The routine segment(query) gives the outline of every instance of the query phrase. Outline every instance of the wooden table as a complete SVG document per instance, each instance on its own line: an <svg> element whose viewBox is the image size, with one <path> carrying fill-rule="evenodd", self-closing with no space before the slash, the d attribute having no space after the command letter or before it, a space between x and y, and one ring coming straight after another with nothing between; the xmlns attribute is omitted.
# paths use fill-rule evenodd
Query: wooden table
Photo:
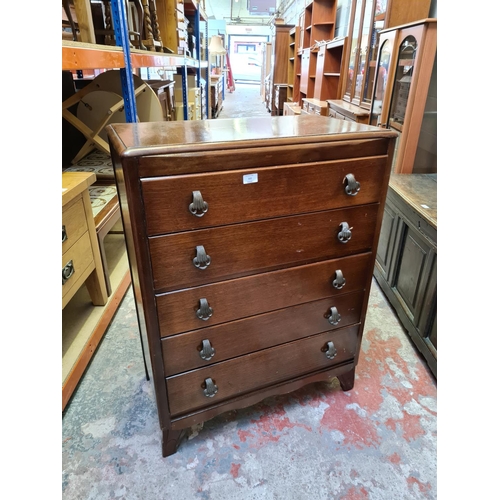
<svg viewBox="0 0 500 500"><path fill-rule="evenodd" d="M87 172L63 172L62 177L62 304L63 309L80 287L85 283L93 304L101 306L106 304L107 300L106 285L96 232L88 188L96 181L96 174Z"/></svg>

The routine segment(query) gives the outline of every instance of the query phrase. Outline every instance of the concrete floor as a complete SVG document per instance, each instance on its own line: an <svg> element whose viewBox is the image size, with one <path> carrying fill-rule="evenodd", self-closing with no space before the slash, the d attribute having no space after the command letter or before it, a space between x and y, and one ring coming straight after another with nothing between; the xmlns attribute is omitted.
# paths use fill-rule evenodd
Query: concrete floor
<svg viewBox="0 0 500 500"><path fill-rule="evenodd" d="M152 385L145 377L132 291L128 291L102 342L63 416L62 427L62 499L211 500L292 500L437 499L437 393L435 380L399 322L374 279L354 388L344 394L335 378L331 383L317 383L290 394L267 399L252 407L223 414L191 430L175 455L165 458L161 457L161 439ZM237 84L234 93L227 93L219 119L256 113L268 115L259 95L259 86Z"/></svg>

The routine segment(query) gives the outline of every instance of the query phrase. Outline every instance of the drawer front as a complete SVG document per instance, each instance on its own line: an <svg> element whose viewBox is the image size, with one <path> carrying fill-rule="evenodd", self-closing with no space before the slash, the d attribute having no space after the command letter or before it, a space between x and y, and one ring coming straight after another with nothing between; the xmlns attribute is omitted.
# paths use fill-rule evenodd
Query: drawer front
<svg viewBox="0 0 500 500"><path fill-rule="evenodd" d="M71 273L66 282L62 286L62 295L63 297L72 290L74 284L78 282L83 274L84 274L93 263L93 255L89 235L87 231L85 234L80 237L78 241L73 244L69 250L62 255L62 269L66 269L66 273Z"/></svg>
<svg viewBox="0 0 500 500"><path fill-rule="evenodd" d="M364 291L345 294L278 310L248 318L162 339L162 346L165 375L169 376L243 355L330 330L355 324L360 321ZM201 350L205 345L207 350Z"/></svg>
<svg viewBox="0 0 500 500"><path fill-rule="evenodd" d="M156 300L160 333L162 337L232 321L299 304L364 289L372 260L372 253L364 254L316 263L202 286L190 288L156 296ZM342 276L345 281L342 286Z"/></svg>
<svg viewBox="0 0 500 500"><path fill-rule="evenodd" d="M355 355L358 338L359 325L327 332L272 348L266 349L179 375L173 376L166 379L170 411L174 417L192 410L205 407L224 400L325 368L331 367L353 359ZM211 397L204 394L207 379L211 379L217 387L217 392ZM333 342L332 354L336 349L336 354L332 359L328 358L326 351L328 342Z"/></svg>
<svg viewBox="0 0 500 500"><path fill-rule="evenodd" d="M173 176L141 180L145 209L148 235L155 235L242 222L372 203L379 202L387 159L382 157L317 163L305 165L262 168L207 174ZM347 195L346 190L348 174L352 174L360 186L356 195Z"/></svg>
<svg viewBox="0 0 500 500"><path fill-rule="evenodd" d="M310 144L282 145L277 150L273 147L260 146L218 151L209 150L189 153L182 152L165 155L149 155L138 158L139 168L139 174L141 178L157 177L168 175L189 174L263 168L268 167L318 163L322 164L327 161L346 160L376 156L387 156L389 140L384 138L375 138L370 140L341 142L331 142ZM216 104L212 97L212 108Z"/></svg>
<svg viewBox="0 0 500 500"><path fill-rule="evenodd" d="M149 238L149 243L153 277L155 291L161 292L256 274L260 272L276 270L295 265L310 263L370 251L373 241L379 204L365 206L269 220L180 233L158 237ZM344 224L352 228L350 240L343 244L338 238Z"/></svg>
<svg viewBox="0 0 500 500"><path fill-rule="evenodd" d="M83 200L81 196L76 202L63 208L62 215L63 234L62 239L62 253L66 252L88 229Z"/></svg>

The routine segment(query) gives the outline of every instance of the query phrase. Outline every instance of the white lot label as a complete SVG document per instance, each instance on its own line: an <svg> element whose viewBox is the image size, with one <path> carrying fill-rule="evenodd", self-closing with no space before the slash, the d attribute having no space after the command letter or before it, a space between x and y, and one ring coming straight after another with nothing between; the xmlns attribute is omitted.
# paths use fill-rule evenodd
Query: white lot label
<svg viewBox="0 0 500 500"><path fill-rule="evenodd" d="M243 184L257 183L258 181L258 174L256 173L252 173L254 174L249 174L243 175Z"/></svg>

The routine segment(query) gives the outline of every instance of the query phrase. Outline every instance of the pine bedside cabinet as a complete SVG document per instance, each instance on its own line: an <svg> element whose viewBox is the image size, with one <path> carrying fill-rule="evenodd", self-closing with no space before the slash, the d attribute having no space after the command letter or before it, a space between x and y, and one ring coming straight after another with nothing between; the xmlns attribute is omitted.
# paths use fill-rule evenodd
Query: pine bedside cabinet
<svg viewBox="0 0 500 500"><path fill-rule="evenodd" d="M175 452L186 429L223 412L252 405L269 396L290 392L310 383L338 377L343 391L353 387L366 313L396 134L379 128L312 115L298 115L178 122L115 124L107 127L122 213L143 346L154 385L165 457Z"/></svg>

